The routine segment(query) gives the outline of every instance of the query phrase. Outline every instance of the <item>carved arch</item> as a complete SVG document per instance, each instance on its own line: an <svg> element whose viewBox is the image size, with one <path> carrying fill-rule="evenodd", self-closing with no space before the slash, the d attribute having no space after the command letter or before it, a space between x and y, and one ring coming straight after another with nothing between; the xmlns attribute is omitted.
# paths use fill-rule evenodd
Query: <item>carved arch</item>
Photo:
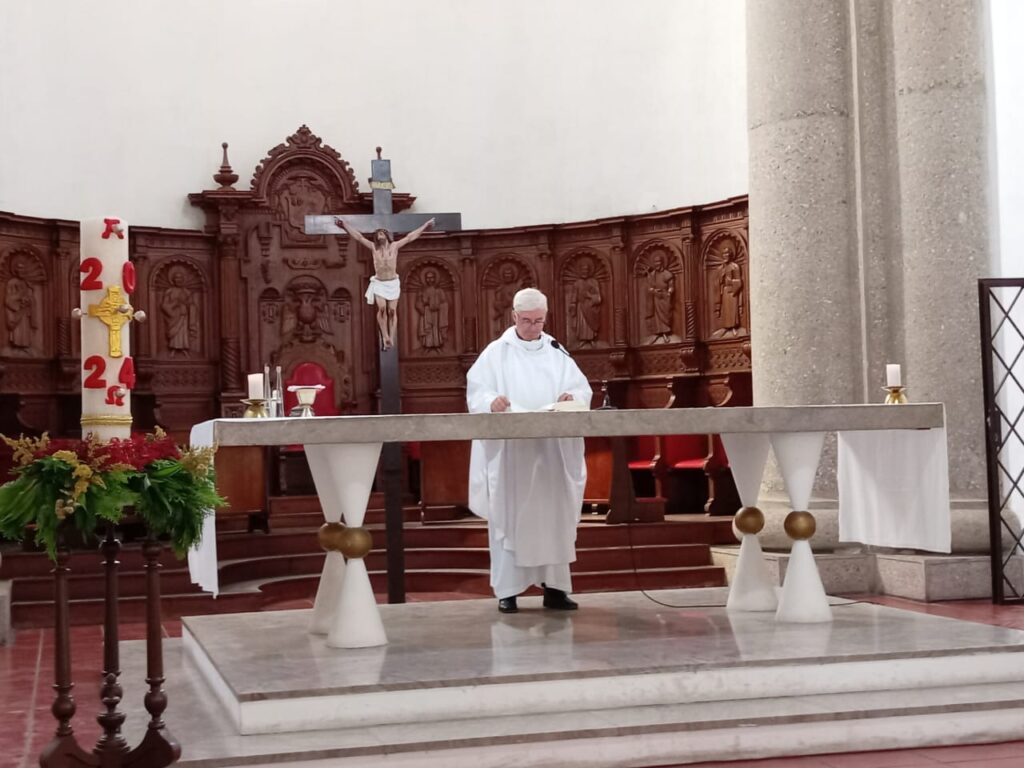
<svg viewBox="0 0 1024 768"><path fill-rule="evenodd" d="M640 345L648 345L680 342L687 322L683 300L682 276L684 272L683 256L678 247L663 239L656 238L644 242L635 252L630 268L634 306L638 311L634 312L634 337Z"/></svg>
<svg viewBox="0 0 1024 768"><path fill-rule="evenodd" d="M700 289L704 311L705 335L710 339L734 338L748 335L749 321L749 308L746 300L749 293L749 279L747 246L743 233L730 229L720 229L709 236L703 244L700 263Z"/></svg>
<svg viewBox="0 0 1024 768"><path fill-rule="evenodd" d="M154 318L149 337L150 349L167 358L203 359L207 351L208 325L211 316L209 282L205 272L197 262L183 255L177 255L162 260L150 276L149 290Z"/></svg>
<svg viewBox="0 0 1024 768"><path fill-rule="evenodd" d="M481 316L487 319L485 326L490 332L489 338L495 338L511 326L512 299L515 293L522 288L539 286L537 276L534 266L517 254L505 253L492 257L484 267L481 277Z"/></svg>
<svg viewBox="0 0 1024 768"><path fill-rule="evenodd" d="M264 199L269 200L272 182L286 167L298 165L326 176L330 181L334 191L338 194L342 203L353 203L359 199L358 183L351 167L336 150L322 142L304 123L292 136L270 150L267 156L257 165L251 184L251 190Z"/></svg>
<svg viewBox="0 0 1024 768"><path fill-rule="evenodd" d="M2 334L1 353L29 357L46 356L45 341L48 337L45 326L49 313L44 310L44 298L43 288L48 282L48 271L45 263L36 249L28 246L15 246L7 249L0 258L0 304L2 308L0 327Z"/></svg>
<svg viewBox="0 0 1024 768"><path fill-rule="evenodd" d="M462 347L459 331L461 327L460 280L457 274L445 260L429 256L416 259L405 267L401 276L404 298L399 320L403 331L399 335L402 352L415 356L436 356L453 354ZM430 273L436 275L431 283ZM431 295L425 297L427 290Z"/></svg>
<svg viewBox="0 0 1024 768"><path fill-rule="evenodd" d="M592 248L582 247L569 252L560 259L557 284L561 290L564 309L561 332L568 347L573 349L607 347L611 333L612 317L612 270L610 261L605 255Z"/></svg>

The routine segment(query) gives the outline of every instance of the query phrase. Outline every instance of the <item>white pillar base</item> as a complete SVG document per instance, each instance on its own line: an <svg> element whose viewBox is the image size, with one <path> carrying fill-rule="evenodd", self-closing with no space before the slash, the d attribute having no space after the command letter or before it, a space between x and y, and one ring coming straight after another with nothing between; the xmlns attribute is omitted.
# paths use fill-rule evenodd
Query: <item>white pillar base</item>
<svg viewBox="0 0 1024 768"><path fill-rule="evenodd" d="M333 647L350 648L383 645L387 642L364 560L355 558L347 563L339 552L328 552L317 593L310 629L311 633L328 634L327 644ZM306 445L305 450L327 523L336 523L342 521L349 527L362 527L382 444L378 443Z"/></svg>
<svg viewBox="0 0 1024 768"><path fill-rule="evenodd" d="M323 572L317 589L309 631L314 634L326 635L330 630L334 617L341 599L341 595L346 569L344 557L337 551L326 552L326 557Z"/></svg>
<svg viewBox="0 0 1024 768"><path fill-rule="evenodd" d="M340 604L327 638L327 645L336 648L358 648L378 646L387 644L387 640L366 567L365 560L360 558L348 561L344 582L341 589Z"/></svg>
<svg viewBox="0 0 1024 768"><path fill-rule="evenodd" d="M752 534L743 534L739 554L726 606L727 610L741 612L764 612L777 610L778 604L775 588L761 549L757 536Z"/></svg>
<svg viewBox="0 0 1024 768"><path fill-rule="evenodd" d="M793 542L788 566L776 616L776 621L798 623L817 623L833 621L832 613L808 540L798 540Z"/></svg>

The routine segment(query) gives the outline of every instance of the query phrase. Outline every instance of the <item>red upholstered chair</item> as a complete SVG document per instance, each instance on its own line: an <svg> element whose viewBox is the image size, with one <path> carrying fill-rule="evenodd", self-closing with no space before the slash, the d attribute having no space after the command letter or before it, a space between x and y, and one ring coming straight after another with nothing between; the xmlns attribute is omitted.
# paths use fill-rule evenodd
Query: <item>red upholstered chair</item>
<svg viewBox="0 0 1024 768"><path fill-rule="evenodd" d="M325 388L318 392L313 405L313 411L318 416L331 416L340 415L337 405L335 396L334 381L320 364L313 362L304 362L295 366L289 377L284 383L285 392L283 397L284 413L289 414L298 404L296 394L287 390L292 386L309 385L321 385Z"/></svg>
<svg viewBox="0 0 1024 768"><path fill-rule="evenodd" d="M318 416L326 416L339 415L335 394L335 383L320 364L315 362L303 362L294 366L283 383L284 388L283 399L284 414L288 416L298 403L295 393L288 391L288 387L302 385L321 385L325 388L318 392L313 405L314 413ZM312 495L316 492L304 453L301 445L289 445L276 449L274 457L277 470L277 486L276 491L278 495Z"/></svg>
<svg viewBox="0 0 1024 768"><path fill-rule="evenodd" d="M704 469L708 479L708 498L705 509L708 514L715 515L734 515L741 505L729 463L728 457L721 439L718 434L712 436L712 451Z"/></svg>
<svg viewBox="0 0 1024 768"><path fill-rule="evenodd" d="M651 435L630 437L628 447L628 458L627 465L633 480L635 496L639 498L664 498L662 493L661 482L663 475L664 464L661 459L662 450L660 437Z"/></svg>
<svg viewBox="0 0 1024 768"><path fill-rule="evenodd" d="M667 435L662 438L663 452L666 474L666 483L667 511L671 513L696 513L704 511L704 505L707 499L707 480L705 476L705 467L711 452L709 435Z"/></svg>
<svg viewBox="0 0 1024 768"><path fill-rule="evenodd" d="M662 438L663 444L663 456L667 470L693 470L698 469L703 471L705 463L709 457L709 441L707 435L667 435Z"/></svg>

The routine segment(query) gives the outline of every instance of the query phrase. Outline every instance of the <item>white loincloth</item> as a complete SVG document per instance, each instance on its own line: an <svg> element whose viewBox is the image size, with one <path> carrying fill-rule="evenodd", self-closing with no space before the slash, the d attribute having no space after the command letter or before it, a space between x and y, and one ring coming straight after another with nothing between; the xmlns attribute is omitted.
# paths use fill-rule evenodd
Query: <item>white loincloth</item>
<svg viewBox="0 0 1024 768"><path fill-rule="evenodd" d="M387 280L381 280L371 275L369 285L366 291L365 296L367 303L371 305L375 303L375 295L387 300L398 300L400 293L400 279L397 277Z"/></svg>

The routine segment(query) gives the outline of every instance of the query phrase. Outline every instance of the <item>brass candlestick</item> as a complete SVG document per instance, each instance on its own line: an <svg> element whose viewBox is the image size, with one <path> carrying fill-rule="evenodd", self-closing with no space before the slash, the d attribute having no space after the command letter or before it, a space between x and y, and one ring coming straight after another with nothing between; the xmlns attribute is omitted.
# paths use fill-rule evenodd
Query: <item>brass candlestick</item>
<svg viewBox="0 0 1024 768"><path fill-rule="evenodd" d="M245 412L243 414L243 418L268 418L268 413L266 407L267 399L250 398L241 400L246 406Z"/></svg>
<svg viewBox="0 0 1024 768"><path fill-rule="evenodd" d="M887 386L882 388L888 393L884 401L884 404L904 404L908 403L908 399L904 393L906 388L902 386Z"/></svg>

